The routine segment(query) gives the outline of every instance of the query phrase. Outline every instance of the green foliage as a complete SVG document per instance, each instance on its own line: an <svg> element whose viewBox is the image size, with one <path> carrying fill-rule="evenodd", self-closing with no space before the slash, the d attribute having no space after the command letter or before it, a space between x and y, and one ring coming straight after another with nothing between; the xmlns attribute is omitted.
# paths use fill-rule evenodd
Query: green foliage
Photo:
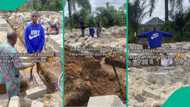
<svg viewBox="0 0 190 107"><path fill-rule="evenodd" d="M79 28L79 17L82 17L84 21L85 26L87 27L89 23L90 15L88 11L89 10L83 9L80 10L80 11L73 13L71 17L73 19L71 20L70 19L69 17L65 17L65 27L68 28L69 28L69 25L71 22L69 22L72 21L72 25L73 28Z"/></svg>
<svg viewBox="0 0 190 107"><path fill-rule="evenodd" d="M101 22L103 26L107 27L115 25L114 24L114 7L112 6L108 6L106 7L100 7L96 9L97 11L97 18L100 19Z"/></svg>
<svg viewBox="0 0 190 107"><path fill-rule="evenodd" d="M41 6L42 4L40 0L33 0L32 4L32 8L36 10L42 9L41 8Z"/></svg>
<svg viewBox="0 0 190 107"><path fill-rule="evenodd" d="M75 28L79 27L79 21L78 23L79 17L82 17L85 25L86 27L91 26L96 26L98 21L99 22L101 23L101 26L106 27L110 27L116 25L121 26L125 26L126 15L123 9L122 8L118 9L115 9L114 6L109 5L109 4L108 2L106 7L98 7L95 12L97 14L92 14L88 9L84 8L83 8L78 11L74 11L76 12L71 15L72 20L66 20L65 25L68 29L69 25L69 23L72 23L69 21L72 21L73 25L73 28Z"/></svg>
<svg viewBox="0 0 190 107"><path fill-rule="evenodd" d="M115 25L116 25L120 26L125 25L126 20L124 11L120 10L118 10L118 11L115 15L114 21L115 19Z"/></svg>
<svg viewBox="0 0 190 107"><path fill-rule="evenodd" d="M73 21L72 11L74 11L75 14L76 10L76 5L77 5L81 8L82 8L82 11L85 11L83 9L86 9L84 14L86 14L86 12L89 13L91 12L91 6L89 0L66 0L66 1L68 4L69 17L70 21L69 19L70 27L71 31L73 27L76 27L74 26L73 25L73 24L75 20Z"/></svg>
<svg viewBox="0 0 190 107"><path fill-rule="evenodd" d="M91 6L89 0L65 0L66 3L71 5L71 9L75 12L76 12L77 5L78 7L79 8L84 8L90 12L91 12Z"/></svg>
<svg viewBox="0 0 190 107"><path fill-rule="evenodd" d="M180 12L176 13L174 16L173 21L169 22L168 22L163 25L161 30L169 32L172 32L174 36L173 37L171 40L173 42L189 41L190 41L190 35L189 37L190 33L190 12L188 9L188 11L184 13ZM168 40L164 40L167 42L168 42Z"/></svg>
<svg viewBox="0 0 190 107"><path fill-rule="evenodd" d="M33 10L40 11L59 11L63 9L62 0L33 0L29 1L27 5L29 5L27 7Z"/></svg>
<svg viewBox="0 0 190 107"><path fill-rule="evenodd" d="M140 26L140 24L145 15L147 15L148 12L145 11L146 8L144 0L143 3L141 0L137 0L133 3L135 4L133 4L129 2L128 5L128 10L129 14L128 12L129 16L128 14L129 26L129 33L128 38L129 36L128 40L129 42L133 42L135 41L135 37L134 34L137 33L138 33Z"/></svg>

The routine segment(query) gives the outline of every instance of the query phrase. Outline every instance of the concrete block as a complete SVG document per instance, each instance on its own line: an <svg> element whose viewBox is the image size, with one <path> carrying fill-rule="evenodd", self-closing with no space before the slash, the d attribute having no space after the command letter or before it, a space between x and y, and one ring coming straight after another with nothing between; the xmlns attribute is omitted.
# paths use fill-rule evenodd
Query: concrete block
<svg viewBox="0 0 190 107"><path fill-rule="evenodd" d="M144 89L142 95L143 93L143 96L149 97L155 99L160 99L160 93L157 93L149 88L146 88Z"/></svg>
<svg viewBox="0 0 190 107"><path fill-rule="evenodd" d="M33 73L32 75L34 76L34 78L38 85L44 85L44 84L37 72L37 66L35 65L32 70L32 74Z"/></svg>
<svg viewBox="0 0 190 107"><path fill-rule="evenodd" d="M41 97L45 94L46 94L47 90L47 87L46 86L41 79L37 72L37 68L36 65L35 65L32 70L34 71L32 72L35 80L37 82L38 86L30 89L26 90L26 94L27 98L34 99Z"/></svg>
<svg viewBox="0 0 190 107"><path fill-rule="evenodd" d="M31 107L32 101L32 100L26 97L22 98L21 96L20 100L21 104L21 107Z"/></svg>
<svg viewBox="0 0 190 107"><path fill-rule="evenodd" d="M10 97L12 98L10 99L8 107L21 107L20 100L21 99L17 96L12 96L14 97Z"/></svg>
<svg viewBox="0 0 190 107"><path fill-rule="evenodd" d="M42 102L35 100L31 102L33 103L32 104L31 107L44 107L44 104Z"/></svg>
<svg viewBox="0 0 190 107"><path fill-rule="evenodd" d="M37 86L39 87L32 88L26 91L27 98L35 99L41 97L45 94L46 94L47 90L47 87L42 85L43 86Z"/></svg>
<svg viewBox="0 0 190 107"><path fill-rule="evenodd" d="M119 97L115 95L108 95L106 96L102 96L90 97L87 107L122 107L123 105L123 104Z"/></svg>
<svg viewBox="0 0 190 107"><path fill-rule="evenodd" d="M7 107L9 102L9 98L8 98L7 94L3 94L5 95L0 95L0 107Z"/></svg>

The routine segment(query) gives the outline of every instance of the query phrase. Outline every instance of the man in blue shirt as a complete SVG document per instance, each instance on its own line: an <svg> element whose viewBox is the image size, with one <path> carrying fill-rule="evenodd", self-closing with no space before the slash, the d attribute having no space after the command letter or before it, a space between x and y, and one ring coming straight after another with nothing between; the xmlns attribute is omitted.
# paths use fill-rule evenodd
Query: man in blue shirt
<svg viewBox="0 0 190 107"><path fill-rule="evenodd" d="M38 17L39 17L38 13L34 12L33 14L32 12L31 18L32 22L27 24L27 25L24 32L24 36L25 44L27 51L27 53L31 54L34 53L39 53L43 50L45 41L45 36L44 29L41 24L38 23Z"/></svg>
<svg viewBox="0 0 190 107"><path fill-rule="evenodd" d="M172 37L172 34L168 32L163 32L159 31L155 28L154 27L153 31L148 32L144 32L139 35L140 38L147 38L148 40L148 44L149 48L158 48L162 46L162 41L163 37Z"/></svg>
<svg viewBox="0 0 190 107"><path fill-rule="evenodd" d="M25 46L27 50L27 53L30 54L37 53L41 53L44 47L45 40L45 36L44 29L40 23L38 23L39 14L35 12L33 12L31 16L31 20L33 20L29 23L28 23L25 29L24 34ZM37 69L41 69L40 65L41 64L37 62L36 65L37 63ZM30 78L32 81L32 71L31 69L31 75L30 73L31 77L30 75L31 78Z"/></svg>

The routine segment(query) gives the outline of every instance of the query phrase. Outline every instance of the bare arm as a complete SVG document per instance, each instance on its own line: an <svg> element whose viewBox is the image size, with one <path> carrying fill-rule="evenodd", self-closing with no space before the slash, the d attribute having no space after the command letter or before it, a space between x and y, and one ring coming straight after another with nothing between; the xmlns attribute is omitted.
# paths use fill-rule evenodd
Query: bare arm
<svg viewBox="0 0 190 107"><path fill-rule="evenodd" d="M19 70L21 70L31 67L35 66L34 65L33 63L22 63L22 66L19 66L15 67Z"/></svg>
<svg viewBox="0 0 190 107"><path fill-rule="evenodd" d="M22 61L22 60L19 56L15 55L17 56L14 56L14 62L13 62L15 67L17 68L15 69L21 70L25 69L29 67L33 67L35 65L32 63L26 62L26 63ZM31 60L31 62L32 62L32 61Z"/></svg>

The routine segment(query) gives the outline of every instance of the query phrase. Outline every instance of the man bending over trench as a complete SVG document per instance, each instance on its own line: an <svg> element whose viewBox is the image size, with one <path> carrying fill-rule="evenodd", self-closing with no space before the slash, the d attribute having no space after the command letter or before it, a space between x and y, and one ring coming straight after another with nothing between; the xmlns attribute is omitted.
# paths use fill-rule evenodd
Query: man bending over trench
<svg viewBox="0 0 190 107"><path fill-rule="evenodd" d="M17 33L13 32L7 34L7 42L0 45L0 82L1 86L5 86L6 91L9 97L9 98L13 96L19 96L20 88L20 77L19 70L24 69L28 67L30 67L34 65L32 64L25 64L21 63L21 61L17 53L17 51L15 47L15 45L17 41Z"/></svg>

